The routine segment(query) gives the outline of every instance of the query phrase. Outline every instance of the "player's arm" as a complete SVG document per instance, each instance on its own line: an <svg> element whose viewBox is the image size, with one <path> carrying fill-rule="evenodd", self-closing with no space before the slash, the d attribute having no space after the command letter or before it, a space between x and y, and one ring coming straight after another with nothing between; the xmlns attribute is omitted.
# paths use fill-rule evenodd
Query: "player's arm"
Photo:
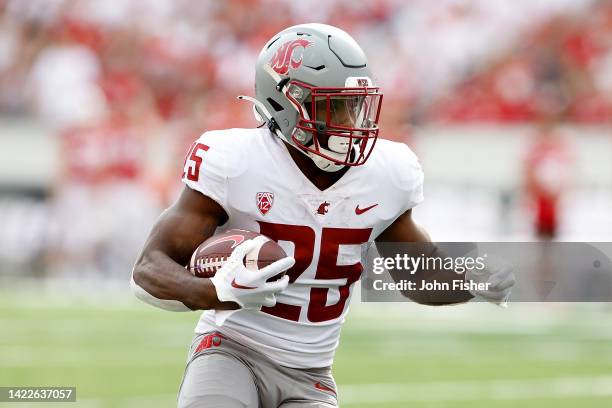
<svg viewBox="0 0 612 408"><path fill-rule="evenodd" d="M220 302L217 297L216 290L210 279L196 277L185 268L193 252L198 245L213 234L217 226L227 221L227 214L217 202L186 186L177 201L170 207L164 211L154 226L135 265L133 272L132 288L136 296L146 302L168 310L227 309L234 309L238 306L233 302Z"/></svg>
<svg viewBox="0 0 612 408"><path fill-rule="evenodd" d="M475 297L484 301L504 306L516 281L511 267L499 269L486 269L482 271L459 273L449 269L417 270L413 275L405 271L393 270L389 271L393 279L397 282L403 279L412 279L420 289L422 281L430 282L434 281L448 283L450 288L453 288L452 282L457 279L486 284L487 289L470 291L464 290L427 291L423 290L407 290L402 293L417 303L432 305L445 305L463 303L468 301ZM419 257L423 255L430 258L444 259L448 257L433 243L424 229L416 224L412 217L412 211L408 210L392 224L376 239L379 252L383 257L394 257L398 255L387 246L378 244L385 242L402 242L421 243L422 245L410 246L415 253L406 253L412 257Z"/></svg>
<svg viewBox="0 0 612 408"><path fill-rule="evenodd" d="M432 243L430 237L426 231L413 220L411 208L398 218L384 231L376 239L377 243L393 242L420 243L425 244L416 246L419 253L407 255L417 257L421 256L421 250L425 252L425 256L439 256L444 257L434 243ZM433 292L422 290L407 290L402 292L403 295L418 303L430 305L446 305L466 302L474 297L469 291L460 290L452 291L437 291ZM390 274L393 280L398 282L404 279L409 279L417 282L417 287L421 286L422 281L450 282L452 287L452 281L461 278L454 271L442 270L418 270L412 275L406 271L390 270ZM394 257L398 254L386 245L376 245L380 255L384 257Z"/></svg>
<svg viewBox="0 0 612 408"><path fill-rule="evenodd" d="M154 306L171 311L184 311L202 309L231 310L239 307L259 310L262 306L273 307L276 303L276 294L285 289L289 280L288 276L268 283L268 279L292 267L295 261L292 257L285 257L259 270L257 274L247 269L244 263L244 256L262 243L257 238L243 242L234 249L229 258L211 279L192 276L184 267L199 244L212 235L218 225L222 224L229 218L220 205L212 199L186 186L178 201L164 212L154 227L135 266L131 283L132 290L138 298ZM235 284L236 280L240 282L249 282L248 288Z"/></svg>

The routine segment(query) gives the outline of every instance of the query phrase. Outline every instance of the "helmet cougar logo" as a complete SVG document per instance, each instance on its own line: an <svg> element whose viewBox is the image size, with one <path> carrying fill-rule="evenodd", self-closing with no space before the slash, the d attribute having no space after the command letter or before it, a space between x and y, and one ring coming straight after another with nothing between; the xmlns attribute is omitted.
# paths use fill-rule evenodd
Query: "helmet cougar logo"
<svg viewBox="0 0 612 408"><path fill-rule="evenodd" d="M273 70L279 74L284 75L288 73L290 65L294 70L300 67L302 63L302 55L299 56L299 59L293 59L293 55L296 48L301 47L305 49L307 47L313 45L313 43L304 39L298 39L286 42L278 48L274 56L270 59L269 63Z"/></svg>

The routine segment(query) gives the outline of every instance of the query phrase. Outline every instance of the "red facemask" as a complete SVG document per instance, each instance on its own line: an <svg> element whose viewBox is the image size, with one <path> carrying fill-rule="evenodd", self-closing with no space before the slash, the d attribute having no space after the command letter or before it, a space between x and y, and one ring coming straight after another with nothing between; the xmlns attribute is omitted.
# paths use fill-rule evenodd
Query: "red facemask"
<svg viewBox="0 0 612 408"><path fill-rule="evenodd" d="M293 104L299 112L299 119L292 137L292 141L303 150L322 157L342 166L357 166L365 163L373 150L379 131L378 123L383 96L378 87L354 87L336 88L314 87L298 81L290 81L287 87L285 95ZM302 95L308 95L301 103Z"/></svg>

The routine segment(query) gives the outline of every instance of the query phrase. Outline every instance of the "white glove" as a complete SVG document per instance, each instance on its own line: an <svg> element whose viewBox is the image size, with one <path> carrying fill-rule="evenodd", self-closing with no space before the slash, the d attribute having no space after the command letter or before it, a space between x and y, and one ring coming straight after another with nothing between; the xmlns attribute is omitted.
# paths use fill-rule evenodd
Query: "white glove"
<svg viewBox="0 0 612 408"><path fill-rule="evenodd" d="M236 303L244 309L252 309L259 310L262 306L273 307L276 303L276 295L287 287L289 280L287 274L277 281L267 282L265 281L291 268L295 262L294 257L285 257L259 270L247 269L244 263L244 259L250 251L259 249L268 239L262 236L246 241L235 248L228 259L211 280L216 290L217 296L220 301L231 301Z"/></svg>
<svg viewBox="0 0 612 408"><path fill-rule="evenodd" d="M516 282L515 276L513 272L513 268L507 266L497 269L493 272L487 270L481 271L477 271L471 270L466 273L466 281L478 283L488 283L488 289L484 290L470 290L470 292L475 298L496 304L503 307L507 307L507 302L510 296L511 291Z"/></svg>

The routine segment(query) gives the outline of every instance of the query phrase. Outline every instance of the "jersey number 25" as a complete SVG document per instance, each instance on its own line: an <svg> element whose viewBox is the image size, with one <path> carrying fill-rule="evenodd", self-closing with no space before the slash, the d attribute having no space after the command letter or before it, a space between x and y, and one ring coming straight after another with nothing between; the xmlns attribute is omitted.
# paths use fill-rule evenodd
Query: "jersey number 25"
<svg viewBox="0 0 612 408"><path fill-rule="evenodd" d="M339 300L336 304L327 305L327 298L330 287L314 287L310 289L310 298L307 313L308 320L312 322L322 322L332 320L341 316L350 293L350 288L361 276L362 266L360 262L348 265L337 265L337 259L340 245L359 245L368 241L372 228L359 229L333 228L322 228L321 241L316 269L315 280L331 280L346 279L346 284L339 286ZM315 230L306 226L270 223L259 221L261 233L276 241L280 240L294 242L294 256L296 263L287 273L292 284L310 265L314 254L315 238ZM270 308L264 307L262 311L288 320L299 321L302 306L277 302L276 306Z"/></svg>

